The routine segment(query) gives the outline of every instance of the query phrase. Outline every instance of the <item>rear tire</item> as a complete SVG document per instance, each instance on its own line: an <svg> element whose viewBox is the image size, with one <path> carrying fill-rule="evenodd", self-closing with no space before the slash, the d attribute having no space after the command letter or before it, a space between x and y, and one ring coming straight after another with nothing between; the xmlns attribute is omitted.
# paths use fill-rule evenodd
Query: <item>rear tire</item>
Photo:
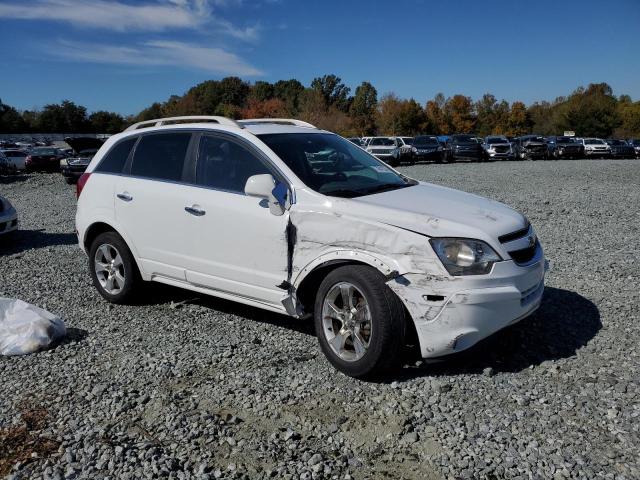
<svg viewBox="0 0 640 480"><path fill-rule="evenodd" d="M131 304L141 288L142 280L137 265L127 245L120 235L115 232L111 231L98 235L93 241L89 250L89 270L94 285L102 297L111 303L118 304Z"/></svg>
<svg viewBox="0 0 640 480"><path fill-rule="evenodd" d="M357 378L380 378L397 368L406 335L406 322L402 303L386 284L384 276L378 271L371 267L363 265L347 265L331 271L320 285L316 296L314 312L316 334L323 352L331 364L346 375Z"/></svg>

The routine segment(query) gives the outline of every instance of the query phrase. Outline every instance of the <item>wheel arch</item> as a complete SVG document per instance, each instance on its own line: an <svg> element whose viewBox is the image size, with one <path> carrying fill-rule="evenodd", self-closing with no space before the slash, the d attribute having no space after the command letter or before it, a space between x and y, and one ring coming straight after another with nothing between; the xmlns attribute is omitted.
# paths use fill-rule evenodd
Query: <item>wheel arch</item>
<svg viewBox="0 0 640 480"><path fill-rule="evenodd" d="M142 277L146 280L146 277L139 261L137 253L128 239L126 235L124 235L120 229L108 222L100 220L93 222L86 230L82 242L83 247L88 256L92 242L101 234L108 232L113 232L117 234L121 237L132 254L137 267Z"/></svg>
<svg viewBox="0 0 640 480"><path fill-rule="evenodd" d="M332 271L339 267L347 265L364 265L369 266L377 270L383 275L390 278L398 274L397 268L391 262L385 261L367 253L355 251L336 251L322 255L310 263L302 269L294 281L292 286L295 292L295 297L298 303L302 305L304 312L308 313L313 311L313 305L318 287L324 278Z"/></svg>

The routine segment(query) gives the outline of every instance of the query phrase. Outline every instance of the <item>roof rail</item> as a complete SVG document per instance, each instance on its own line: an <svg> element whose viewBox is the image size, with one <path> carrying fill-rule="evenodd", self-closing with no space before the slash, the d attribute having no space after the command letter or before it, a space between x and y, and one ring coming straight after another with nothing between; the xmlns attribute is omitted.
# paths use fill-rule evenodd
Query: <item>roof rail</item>
<svg viewBox="0 0 640 480"><path fill-rule="evenodd" d="M237 121L241 124L246 125L271 124L288 125L303 127L308 128L312 128L316 129L317 127L307 122L295 119L277 118L260 118L258 119L245 119Z"/></svg>
<svg viewBox="0 0 640 480"><path fill-rule="evenodd" d="M126 128L125 131L137 130L143 128L172 124L187 123L204 123L208 122L213 123L217 123L221 125L234 126L240 128L245 128L233 119L221 116L179 116L177 117L169 117L138 122Z"/></svg>

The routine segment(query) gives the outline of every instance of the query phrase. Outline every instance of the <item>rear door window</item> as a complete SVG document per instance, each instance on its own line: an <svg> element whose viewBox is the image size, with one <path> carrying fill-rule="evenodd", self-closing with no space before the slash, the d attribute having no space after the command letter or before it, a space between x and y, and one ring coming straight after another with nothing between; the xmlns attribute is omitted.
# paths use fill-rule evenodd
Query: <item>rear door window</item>
<svg viewBox="0 0 640 480"><path fill-rule="evenodd" d="M225 137L203 135L200 140L198 151L196 170L196 185L238 193L244 193L244 188L249 177L260 174L273 174L267 166L252 152L244 146Z"/></svg>
<svg viewBox="0 0 640 480"><path fill-rule="evenodd" d="M186 132L175 133L150 134L142 136L136 147L131 167L131 176L172 181L182 181L186 155L192 133Z"/></svg>
<svg viewBox="0 0 640 480"><path fill-rule="evenodd" d="M97 172L119 174L123 172L123 168L138 137L133 137L116 144L105 156L95 170Z"/></svg>

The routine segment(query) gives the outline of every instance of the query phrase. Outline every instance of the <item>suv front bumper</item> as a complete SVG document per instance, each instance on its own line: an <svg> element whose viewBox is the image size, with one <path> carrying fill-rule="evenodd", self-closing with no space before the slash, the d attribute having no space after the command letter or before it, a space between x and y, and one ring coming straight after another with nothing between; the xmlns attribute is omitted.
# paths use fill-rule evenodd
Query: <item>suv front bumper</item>
<svg viewBox="0 0 640 480"><path fill-rule="evenodd" d="M511 260L495 263L491 274L478 276L437 278L421 274L408 274L399 276L386 283L398 294L413 318L423 358L434 358L462 351L494 333L527 317L539 307L543 295L546 264L541 246L532 261L525 265L519 265Z"/></svg>

